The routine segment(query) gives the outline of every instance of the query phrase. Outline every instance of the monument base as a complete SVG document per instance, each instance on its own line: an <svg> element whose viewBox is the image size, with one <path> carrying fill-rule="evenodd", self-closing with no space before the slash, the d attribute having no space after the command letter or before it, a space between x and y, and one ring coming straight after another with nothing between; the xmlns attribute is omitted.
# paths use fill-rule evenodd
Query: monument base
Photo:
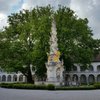
<svg viewBox="0 0 100 100"><path fill-rule="evenodd" d="M47 64L49 63L46 64L47 72L47 79L46 83L49 84L59 85L63 85L63 73L64 69L62 68L64 68L61 62L59 61L58 63L54 63L54 61L52 65L52 63Z"/></svg>

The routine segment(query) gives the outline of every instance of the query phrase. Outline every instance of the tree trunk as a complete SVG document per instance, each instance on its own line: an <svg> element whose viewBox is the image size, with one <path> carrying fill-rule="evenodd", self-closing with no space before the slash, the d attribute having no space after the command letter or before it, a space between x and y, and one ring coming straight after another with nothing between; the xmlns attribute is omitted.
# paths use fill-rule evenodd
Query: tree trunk
<svg viewBox="0 0 100 100"><path fill-rule="evenodd" d="M32 73L30 68L30 64L28 67L28 73L26 77L27 77L27 83L31 83L34 84L34 81L32 77Z"/></svg>

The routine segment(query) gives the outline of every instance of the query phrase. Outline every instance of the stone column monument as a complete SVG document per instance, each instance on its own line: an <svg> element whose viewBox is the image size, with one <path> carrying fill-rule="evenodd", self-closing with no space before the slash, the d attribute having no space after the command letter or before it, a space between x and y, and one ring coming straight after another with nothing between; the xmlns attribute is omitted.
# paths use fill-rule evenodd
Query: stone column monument
<svg viewBox="0 0 100 100"><path fill-rule="evenodd" d="M63 82L63 73L64 69L63 64L63 60L62 62L59 60L60 56L60 51L58 49L57 38L56 23L54 19L53 19L51 28L51 32L50 35L51 33L50 42L50 53L46 54L48 55L48 62L46 63L47 73L47 82L48 84L61 85Z"/></svg>

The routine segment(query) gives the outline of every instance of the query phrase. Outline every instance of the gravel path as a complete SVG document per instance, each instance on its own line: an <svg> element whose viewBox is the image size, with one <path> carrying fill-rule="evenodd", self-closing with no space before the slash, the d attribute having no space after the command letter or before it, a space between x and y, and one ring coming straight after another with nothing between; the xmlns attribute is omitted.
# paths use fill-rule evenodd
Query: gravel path
<svg viewBox="0 0 100 100"><path fill-rule="evenodd" d="M8 89L0 88L0 100L100 100L100 90L92 90L84 91L86 90L80 91L54 91L42 90L44 91L40 90L28 90L12 89Z"/></svg>

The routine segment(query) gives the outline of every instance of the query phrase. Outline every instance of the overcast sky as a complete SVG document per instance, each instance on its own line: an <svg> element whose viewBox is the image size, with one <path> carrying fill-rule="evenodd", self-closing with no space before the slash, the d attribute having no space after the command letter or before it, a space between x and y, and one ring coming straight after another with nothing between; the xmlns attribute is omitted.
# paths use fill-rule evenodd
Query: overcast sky
<svg viewBox="0 0 100 100"><path fill-rule="evenodd" d="M99 13L100 9L100 0L0 0L0 29L4 28L2 27L6 25L7 25L7 16L11 14L12 13L17 12L22 9L32 9L30 8L34 7L38 5L39 6L45 6L49 4L54 7L55 7L56 9L59 4L62 5L69 7L73 10L74 10L77 15L82 18L88 18L89 22L89 25L93 31L94 37L95 38L99 38L100 40L100 11Z"/></svg>

